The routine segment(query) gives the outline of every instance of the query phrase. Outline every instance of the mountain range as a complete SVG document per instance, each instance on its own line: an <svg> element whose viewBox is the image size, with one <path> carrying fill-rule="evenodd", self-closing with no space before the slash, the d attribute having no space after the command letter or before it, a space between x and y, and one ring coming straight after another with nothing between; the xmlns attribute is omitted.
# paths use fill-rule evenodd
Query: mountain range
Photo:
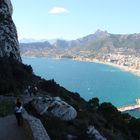
<svg viewBox="0 0 140 140"><path fill-rule="evenodd" d="M93 57L96 55L100 55L110 53L114 53L122 48L125 53L128 52L135 51L137 52L140 48L140 35L139 33L120 35L122 34L113 34L109 33L106 31L97 30L94 34L91 34L82 38L81 38L74 40L69 41L63 40L59 40L61 39L56 40L52 43L51 43L48 41L41 42L25 43L20 43L21 55L26 56L37 56L56 57L56 56L63 57L63 56L70 57L76 57L81 55L82 56L86 54L85 58L86 57Z"/></svg>

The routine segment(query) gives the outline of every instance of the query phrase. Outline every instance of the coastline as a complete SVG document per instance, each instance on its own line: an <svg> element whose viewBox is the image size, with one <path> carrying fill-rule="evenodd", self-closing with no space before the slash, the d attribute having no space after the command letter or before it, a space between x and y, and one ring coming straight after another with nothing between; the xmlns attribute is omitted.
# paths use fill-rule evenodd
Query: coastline
<svg viewBox="0 0 140 140"><path fill-rule="evenodd" d="M140 77L140 70L138 70L131 68L127 66L124 66L116 64L110 62L106 62L96 59L91 59L93 60L87 59L81 59L77 58L79 59L75 58L77 59L73 59L71 60L83 61L88 62L92 62L101 64L108 65L118 68L124 71L129 72L135 75Z"/></svg>
<svg viewBox="0 0 140 140"><path fill-rule="evenodd" d="M100 62L95 61L95 62L103 64L108 65L121 69L121 70L129 72L137 76L140 76L140 70L138 70L131 68L127 66L123 66L109 62L105 62L99 61ZM93 62L94 62L94 61L93 60Z"/></svg>
<svg viewBox="0 0 140 140"><path fill-rule="evenodd" d="M124 66L116 64L109 62L102 61L97 59L92 59L92 60L88 58L73 58L70 60L80 61L87 62L91 62L100 64L109 65L115 67L124 71L129 72L135 75L140 77L140 70L137 70L127 66ZM30 58L39 58L34 56L31 57L29 56L30 57L24 56L21 57ZM53 57L52 59L64 59L64 58ZM43 58L50 58L48 57L40 57ZM71 58L67 58L65 59L70 59Z"/></svg>

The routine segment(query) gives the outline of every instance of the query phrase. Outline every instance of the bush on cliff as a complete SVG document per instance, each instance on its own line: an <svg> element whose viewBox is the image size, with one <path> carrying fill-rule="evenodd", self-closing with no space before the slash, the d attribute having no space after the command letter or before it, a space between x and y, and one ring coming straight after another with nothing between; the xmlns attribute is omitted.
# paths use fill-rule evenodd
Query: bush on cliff
<svg viewBox="0 0 140 140"><path fill-rule="evenodd" d="M19 62L18 61L11 58L0 58L0 94L5 95L3 94L7 94L11 92L15 92L15 93L19 90L20 90L24 87L26 83L32 81L33 77L34 77L33 74L32 67L30 66L25 65Z"/></svg>
<svg viewBox="0 0 140 140"><path fill-rule="evenodd" d="M83 98L82 99L78 93L74 93L69 91L55 82L54 79L50 80L43 80L43 79L37 84L39 85L37 85L39 89L48 93L52 96L56 97L57 96L61 97L61 98L69 104L73 106L74 108L78 109L85 106L85 100Z"/></svg>

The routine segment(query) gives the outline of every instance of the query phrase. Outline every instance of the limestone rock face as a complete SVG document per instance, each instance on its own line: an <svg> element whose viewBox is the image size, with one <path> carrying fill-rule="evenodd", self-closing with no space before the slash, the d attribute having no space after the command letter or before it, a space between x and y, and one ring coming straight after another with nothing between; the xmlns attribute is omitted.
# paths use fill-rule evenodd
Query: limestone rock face
<svg viewBox="0 0 140 140"><path fill-rule="evenodd" d="M10 0L0 0L0 57L11 57L18 60L19 61L21 61L20 53L19 48L19 43L17 37L17 33L15 25L12 19L12 14L13 10L12 5Z"/></svg>
<svg viewBox="0 0 140 140"><path fill-rule="evenodd" d="M36 110L41 114L50 114L55 116L61 118L61 119L66 121L75 119L77 115L77 111L71 106L65 102L63 101L58 97L51 97L45 98L39 97L41 98L37 98L32 101L32 103Z"/></svg>

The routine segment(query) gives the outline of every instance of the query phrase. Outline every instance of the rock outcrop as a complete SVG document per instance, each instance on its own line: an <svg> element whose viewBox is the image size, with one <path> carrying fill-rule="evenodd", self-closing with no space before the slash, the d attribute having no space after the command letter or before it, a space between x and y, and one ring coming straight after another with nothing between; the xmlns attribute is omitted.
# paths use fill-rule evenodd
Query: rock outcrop
<svg viewBox="0 0 140 140"><path fill-rule="evenodd" d="M75 119L77 115L77 111L70 105L60 99L60 97L49 97L47 98L39 97L35 99L32 102L33 105L38 112L38 113L43 114L52 114L54 116L61 118L61 119L66 121Z"/></svg>
<svg viewBox="0 0 140 140"><path fill-rule="evenodd" d="M101 135L97 129L96 130L94 126L89 126L87 131L87 135L88 134L90 138L94 138L93 137L97 139L95 140L108 140L106 138Z"/></svg>
<svg viewBox="0 0 140 140"><path fill-rule="evenodd" d="M19 61L21 61L20 53L19 49L19 45L16 28L14 23L12 19L12 14L13 10L12 5L10 0L1 0L0 3L0 57L11 57Z"/></svg>

